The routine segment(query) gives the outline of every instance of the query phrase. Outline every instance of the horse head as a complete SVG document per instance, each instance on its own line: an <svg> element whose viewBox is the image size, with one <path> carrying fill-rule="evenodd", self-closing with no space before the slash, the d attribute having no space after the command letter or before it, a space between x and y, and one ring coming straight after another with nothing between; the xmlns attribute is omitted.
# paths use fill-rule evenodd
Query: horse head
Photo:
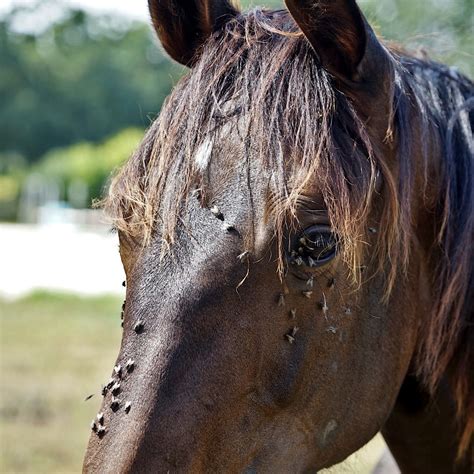
<svg viewBox="0 0 474 474"><path fill-rule="evenodd" d="M426 143L419 137L430 127L421 120L420 107L406 99L399 57L378 39L354 1L287 0L286 11L255 10L244 14L227 1L149 1L150 13L161 43L170 56L191 69L172 93L139 149L114 179L106 204L119 232L120 252L127 279L122 343L112 381L105 387L101 419L95 422L84 465L85 472L307 472L336 464L370 440L385 424L414 365L418 346L433 306L432 247L437 235L436 217L428 205L438 200L437 188L425 186L426 176L439 180L436 165L424 167L422 153L426 146L439 155L439 142Z"/></svg>

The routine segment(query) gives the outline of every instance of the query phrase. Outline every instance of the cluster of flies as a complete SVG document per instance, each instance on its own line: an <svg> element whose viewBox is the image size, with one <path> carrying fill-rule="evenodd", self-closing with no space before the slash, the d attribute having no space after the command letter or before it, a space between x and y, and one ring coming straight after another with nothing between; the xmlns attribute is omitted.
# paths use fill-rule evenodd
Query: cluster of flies
<svg viewBox="0 0 474 474"><path fill-rule="evenodd" d="M114 374L106 385L102 386L102 396L105 397L109 392L112 396L110 403L110 407L113 412L117 412L122 405L122 400L118 397L121 392L121 384L126 374L132 373L135 367L135 363L133 359L129 358L124 367L119 364L114 367ZM91 429L101 438L106 432L104 421L104 413L99 413L91 424ZM132 405L130 401L127 401L124 406L124 410L127 415L130 411Z"/></svg>
<svg viewBox="0 0 474 474"><path fill-rule="evenodd" d="M310 267L316 267L318 263L307 254L307 250L310 250L310 243L304 236L299 240L300 246L297 251L293 251L291 255L291 263L299 266L304 262L303 257L305 257ZM312 297L313 293L314 278L311 274L306 282L307 290L302 291L302 296L309 299ZM287 341L291 344L295 343L297 333L299 329L295 324L284 336ZM318 306L326 318L329 310L325 296L323 292L323 300L317 304ZM215 205L210 208L211 213L218 219L225 222L224 215L216 205ZM238 255L239 262L248 264L250 255L249 251L245 251ZM285 306L285 294L281 292L278 296L278 306ZM333 289L335 286L335 278L329 278L327 285L329 289ZM296 320L296 309L290 309L290 320ZM227 225L225 230L232 232L237 232L233 226ZM200 196L198 193L198 200Z"/></svg>
<svg viewBox="0 0 474 474"><path fill-rule="evenodd" d="M306 261L309 267L317 267L317 262L309 256L307 250L313 250L310 245L310 243L305 236L298 240L300 245L297 251L293 250L290 255L291 256L290 263L297 266L301 266ZM313 294L314 276L310 275L307 280L306 283L307 288L301 292L302 296L308 299L312 298ZM319 301L317 307L323 314L326 320L329 309L324 291L323 291L321 301ZM292 345L295 341L295 336L299 329L297 326L293 326L285 335L286 340ZM334 277L332 277L327 280L327 286L328 290L333 290L336 285L336 281ZM280 293L278 296L278 306L285 307L285 293ZM289 315L291 320L296 320L296 309L291 309ZM329 326L327 331L333 334L337 333L337 328L333 326ZM344 315L352 315L352 310L347 306L344 310ZM372 234L377 234L377 229L369 226L368 231ZM368 268L364 265L359 267L361 273L365 271Z"/></svg>
<svg viewBox="0 0 474 474"><path fill-rule="evenodd" d="M103 385L101 391L102 396L106 397L107 393L111 393L110 408L115 414L122 406L122 400L118 397L122 391L122 383L127 375L131 374L135 368L135 361L130 357L124 365L118 364L114 367L113 375L110 379L107 384ZM91 430L96 433L99 437L103 437L106 433L105 418L104 413L100 412L91 423ZM144 323L139 319L134 326L135 333L140 334L144 331ZM132 404L130 401L126 401L123 407L125 413L127 414L131 411ZM121 316L122 328L126 302L125 300L122 306ZM125 286L125 282L123 282L123 286Z"/></svg>
<svg viewBox="0 0 474 474"><path fill-rule="evenodd" d="M290 263L299 266L303 265L305 260L310 268L317 267L317 261L312 258L308 251L315 250L311 248L310 243L307 238L303 236L299 240L299 246L297 250L292 250L290 256Z"/></svg>
<svg viewBox="0 0 474 474"><path fill-rule="evenodd" d="M295 339L296 334L299 330L298 326L293 326L285 335L285 339L291 344L295 343L296 337ZM329 309L326 298L323 292L323 299L318 303L318 307L322 312L326 320ZM313 295L313 290L309 288L308 290L304 290L300 293L304 298L311 299ZM281 292L278 296L278 306L284 307L286 303L285 302L285 294ZM297 311L295 308L291 308L289 314L290 320L295 321L297 317ZM335 286L335 279L331 277L328 281L327 285L329 289L333 289ZM312 289L313 286L313 275L307 281L307 286Z"/></svg>

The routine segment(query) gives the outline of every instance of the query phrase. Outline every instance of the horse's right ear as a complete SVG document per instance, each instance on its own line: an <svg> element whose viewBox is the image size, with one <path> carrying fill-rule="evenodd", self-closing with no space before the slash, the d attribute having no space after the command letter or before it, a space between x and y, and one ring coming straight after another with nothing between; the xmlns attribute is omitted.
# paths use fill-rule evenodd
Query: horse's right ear
<svg viewBox="0 0 474 474"><path fill-rule="evenodd" d="M225 22L239 13L238 9L234 6L230 0L147 0L154 27L164 48L172 58L183 65L190 66L196 61L199 48L213 32L220 28Z"/></svg>

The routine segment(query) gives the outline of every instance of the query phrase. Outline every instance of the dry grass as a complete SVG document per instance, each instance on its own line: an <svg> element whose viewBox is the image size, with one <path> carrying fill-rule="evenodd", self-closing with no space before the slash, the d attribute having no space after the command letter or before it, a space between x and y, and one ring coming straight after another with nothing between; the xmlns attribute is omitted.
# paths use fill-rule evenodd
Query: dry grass
<svg viewBox="0 0 474 474"><path fill-rule="evenodd" d="M13 302L0 301L1 372L0 413L1 420L0 437L0 473L79 473L89 433L89 421L94 417L101 399L99 392L101 382L108 379L119 346L120 336L120 300L108 297L85 299L71 296L37 293L27 298ZM95 396L85 403L84 398L95 391Z"/></svg>

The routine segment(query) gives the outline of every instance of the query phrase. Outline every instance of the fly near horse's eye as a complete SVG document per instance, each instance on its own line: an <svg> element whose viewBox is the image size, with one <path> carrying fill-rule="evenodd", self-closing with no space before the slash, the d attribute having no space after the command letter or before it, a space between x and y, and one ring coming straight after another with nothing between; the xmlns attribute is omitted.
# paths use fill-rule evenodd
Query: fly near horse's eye
<svg viewBox="0 0 474 474"><path fill-rule="evenodd" d="M299 256L308 267L318 267L324 265L334 258L337 252L338 241L337 237L329 226L323 225L314 225L304 230L298 237L294 246L298 251Z"/></svg>

